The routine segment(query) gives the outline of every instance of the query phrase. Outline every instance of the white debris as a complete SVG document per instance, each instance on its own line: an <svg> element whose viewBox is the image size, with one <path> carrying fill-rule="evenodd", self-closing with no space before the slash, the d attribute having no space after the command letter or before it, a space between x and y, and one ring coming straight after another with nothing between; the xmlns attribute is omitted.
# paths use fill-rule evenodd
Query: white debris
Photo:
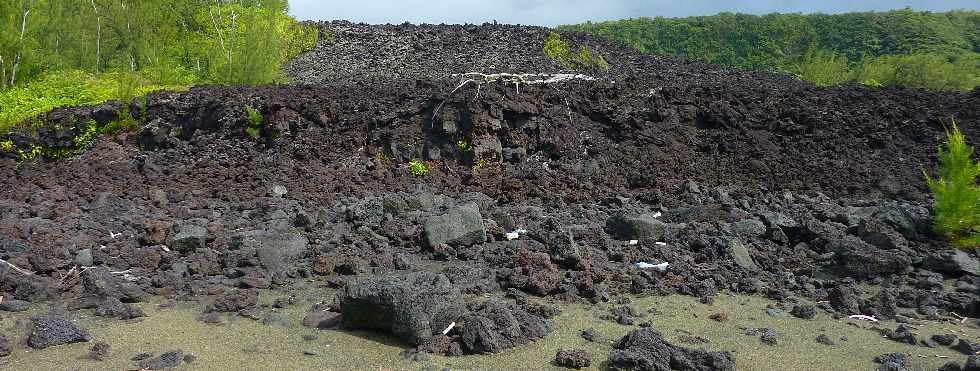
<svg viewBox="0 0 980 371"><path fill-rule="evenodd" d="M637 240L630 240L628 241L628 245L634 246L632 245L637 245L639 241Z"/></svg>
<svg viewBox="0 0 980 371"><path fill-rule="evenodd" d="M635 263L635 266L640 269L654 269L660 272L665 272L669 266L669 262L665 262L658 264L651 264L643 261Z"/></svg>
<svg viewBox="0 0 980 371"><path fill-rule="evenodd" d="M662 213L658 211L653 214L653 215L654 218L658 218L662 216Z"/></svg>
<svg viewBox="0 0 980 371"><path fill-rule="evenodd" d="M445 335L449 332L455 327L456 323L455 321L449 324L447 328L442 331L442 334Z"/></svg>
<svg viewBox="0 0 980 371"><path fill-rule="evenodd" d="M520 238L521 234L526 234L528 231L524 229L517 229L513 231L506 233L505 236L507 240L514 240Z"/></svg>
<svg viewBox="0 0 980 371"><path fill-rule="evenodd" d="M663 242L655 242L656 245L661 246L667 246L667 243Z"/></svg>
<svg viewBox="0 0 980 371"><path fill-rule="evenodd" d="M878 322L879 320L872 316L862 315L851 315L847 317L849 318L847 319L861 320L865 321Z"/></svg>
<svg viewBox="0 0 980 371"><path fill-rule="evenodd" d="M113 240L124 233L115 233L111 231L109 231L110 236Z"/></svg>

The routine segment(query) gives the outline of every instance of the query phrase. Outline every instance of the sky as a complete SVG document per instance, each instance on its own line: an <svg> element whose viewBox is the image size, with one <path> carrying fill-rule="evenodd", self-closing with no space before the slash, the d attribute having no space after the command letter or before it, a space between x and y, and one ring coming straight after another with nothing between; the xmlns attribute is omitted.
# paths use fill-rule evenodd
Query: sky
<svg viewBox="0 0 980 371"><path fill-rule="evenodd" d="M943 11L958 9L980 10L980 0L362 0L358 1L338 0L290 0L291 12L295 17L304 20L349 20L357 22L378 23L480 23L496 21L503 23L550 26L583 22L588 20L597 21L650 16L678 17L700 15L710 15L725 11L758 14L775 12L788 13L794 12L811 13L815 12L832 13L877 10L886 10L910 7L916 10Z"/></svg>

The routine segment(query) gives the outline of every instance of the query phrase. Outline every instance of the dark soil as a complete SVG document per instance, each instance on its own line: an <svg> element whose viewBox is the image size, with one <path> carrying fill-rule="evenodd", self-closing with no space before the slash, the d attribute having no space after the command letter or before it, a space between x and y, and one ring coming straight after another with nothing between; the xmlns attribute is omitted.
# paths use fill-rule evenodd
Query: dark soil
<svg viewBox="0 0 980 371"><path fill-rule="evenodd" d="M640 55L582 34L565 37L605 55L611 71L587 71L599 79L517 87L503 83L458 87L462 72L561 72L540 50L547 29L515 26L371 26L338 22L321 25L334 35L287 67L300 85L255 87L199 87L183 93L153 93L130 108L143 121L138 132L103 137L77 158L17 163L15 153L0 153L0 259L35 274L29 276L0 263L0 290L4 297L34 302L63 298L83 309L111 304L108 316L132 317L123 304L145 300L148 293L179 298L213 294L212 312L237 312L256 305L254 289L277 288L314 276L334 287L353 287L363 280L405 270L442 273L457 293L545 296L568 301L607 301L620 294L687 294L710 300L721 290L764 294L793 308L799 298L823 303L818 309L844 315L861 313L890 319L902 313L923 318L978 314L976 254L948 252L949 244L930 230L930 201L921 171L935 171L935 149L952 117L969 138L980 138L980 94L853 86L818 88L789 76L741 71L658 56ZM462 323L442 341L438 334L451 319L440 319L437 327L419 322L396 330L414 344L443 341L431 349L453 353L495 352L546 335L545 314L520 304L469 302L464 316L482 317L480 326ZM51 126L5 136L18 145L64 146L80 133L74 122L108 122L123 105L59 109L45 116ZM246 106L260 110L265 120L256 139L246 133ZM427 162L428 175L415 178L406 167L413 158ZM670 263L664 271L638 268L638 263ZM809 318L817 308L802 304L793 315ZM310 326L337 325L334 316L324 315ZM880 285L880 290L859 289L859 280ZM957 280L954 288L942 285L945 278ZM407 324L383 323L385 330Z"/></svg>

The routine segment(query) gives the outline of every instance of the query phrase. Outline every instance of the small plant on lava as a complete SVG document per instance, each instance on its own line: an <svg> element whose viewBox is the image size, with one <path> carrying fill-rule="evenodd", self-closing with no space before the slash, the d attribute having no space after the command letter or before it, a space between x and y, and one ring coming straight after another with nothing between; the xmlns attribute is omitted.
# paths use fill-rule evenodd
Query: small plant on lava
<svg viewBox="0 0 980 371"><path fill-rule="evenodd" d="M937 231L948 236L955 246L965 249L972 249L980 246L980 188L977 184L977 178L980 174L980 164L973 160L974 147L966 144L965 136L953 120L952 127L946 130L947 137L943 145L937 149L940 162L938 179L934 179L925 172L926 181L935 198L935 203L933 207L934 225Z"/></svg>
<svg viewBox="0 0 980 371"><path fill-rule="evenodd" d="M424 177L429 171L428 166L424 162L414 159L409 162L409 172L416 177Z"/></svg>
<svg viewBox="0 0 980 371"><path fill-rule="evenodd" d="M256 109L247 105L245 108L247 117L247 123L245 129L246 133L250 136L255 139L259 138L261 134L261 128L263 124L264 119L261 113Z"/></svg>

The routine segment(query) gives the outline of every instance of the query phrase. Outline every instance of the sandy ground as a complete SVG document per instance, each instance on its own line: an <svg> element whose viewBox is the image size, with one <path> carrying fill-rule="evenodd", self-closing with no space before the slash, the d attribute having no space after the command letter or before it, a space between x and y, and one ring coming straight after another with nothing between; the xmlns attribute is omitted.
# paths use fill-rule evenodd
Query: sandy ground
<svg viewBox="0 0 980 371"><path fill-rule="evenodd" d="M376 333L309 330L298 325L309 305L320 296L309 293L307 300L281 311L295 323L293 328L273 327L249 319L224 317L225 324L213 325L198 321L201 304L183 303L171 308L160 308L157 302L142 304L149 317L131 322L101 319L86 312L75 313L78 323L92 332L94 341L105 341L111 345L111 353L107 360L97 361L86 358L92 343L66 345L35 352L18 342L12 355L0 361L0 368L15 370L120 370L137 368L131 358L141 352L161 353L178 349L195 356L194 362L180 366L186 370L223 369L256 370L274 369L362 370L389 370L448 369L457 370L560 369L550 363L559 348L581 348L593 353L593 369L603 369L606 356L618 340L635 326L625 326L597 318L615 305L562 305L562 314L554 319L555 333L524 348L493 355L468 356L453 358L427 355L413 358L404 356L405 345L391 337ZM700 304L695 298L680 296L633 298L631 305L645 314L637 323L648 321L676 345L734 352L739 370L812 370L816 369L871 370L877 368L871 359L883 353L904 352L913 355L914 365L933 370L950 360L962 363L966 357L950 349L906 345L883 338L869 323L834 319L820 312L814 320L797 319L789 315L774 318L765 312L770 300L755 296L732 296L723 294L711 305ZM980 338L980 329L953 323L930 322L917 326L919 337L942 333L954 333L975 340ZM16 324L16 320L49 308L35 308L28 312L2 316L2 329L11 339L19 342L25 335ZM764 345L758 337L745 335L745 328L774 328L778 334L778 345ZM678 339L684 334L706 337L711 342L699 345L685 344ZM588 342L579 335L585 328L594 328L600 335L600 341ZM836 341L837 345L827 346L814 341L818 334L825 334ZM730 320L719 322L709 319L710 314L726 312ZM280 294L264 293L262 301L268 303ZM895 328L896 323L878 323L880 327ZM307 334L317 334L316 340L303 340ZM647 313L654 306L659 314Z"/></svg>

